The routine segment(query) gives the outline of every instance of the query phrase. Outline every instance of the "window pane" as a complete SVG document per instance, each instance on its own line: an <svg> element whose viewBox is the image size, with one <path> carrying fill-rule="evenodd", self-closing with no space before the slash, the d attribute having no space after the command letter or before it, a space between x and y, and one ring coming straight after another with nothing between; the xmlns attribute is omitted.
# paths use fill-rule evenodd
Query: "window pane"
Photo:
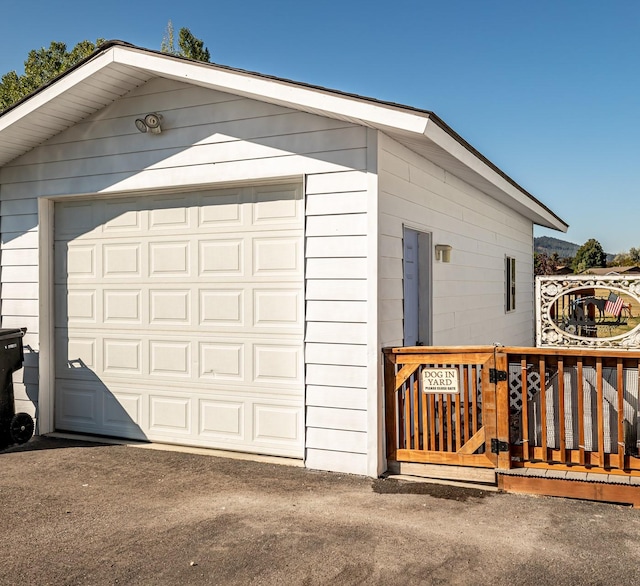
<svg viewBox="0 0 640 586"><path fill-rule="evenodd" d="M506 257L505 262L505 311L509 312L515 310L516 283L515 279L516 269L515 258L510 257Z"/></svg>

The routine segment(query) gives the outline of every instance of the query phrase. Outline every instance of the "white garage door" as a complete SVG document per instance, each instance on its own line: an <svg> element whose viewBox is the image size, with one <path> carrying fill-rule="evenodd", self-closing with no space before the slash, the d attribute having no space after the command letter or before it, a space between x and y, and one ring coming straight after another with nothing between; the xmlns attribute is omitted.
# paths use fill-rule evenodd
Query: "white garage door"
<svg viewBox="0 0 640 586"><path fill-rule="evenodd" d="M296 457L303 457L303 209L300 189L295 186L266 186L213 191L56 203L55 212L56 382L55 422L56 429Z"/></svg>

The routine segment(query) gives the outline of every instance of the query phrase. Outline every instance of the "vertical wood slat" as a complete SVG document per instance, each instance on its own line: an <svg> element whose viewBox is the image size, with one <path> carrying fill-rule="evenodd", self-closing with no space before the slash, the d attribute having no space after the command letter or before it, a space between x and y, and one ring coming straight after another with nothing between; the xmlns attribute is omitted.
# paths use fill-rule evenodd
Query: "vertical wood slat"
<svg viewBox="0 0 640 586"><path fill-rule="evenodd" d="M580 356L577 361L577 379L578 385L577 392L578 396L577 400L578 422L578 437L579 459L579 463L584 466L585 462L585 428L584 393L583 360Z"/></svg>
<svg viewBox="0 0 640 586"><path fill-rule="evenodd" d="M468 379L470 370L467 366L463 366L463 390L464 394L463 399L463 404L462 408L464 413L463 412L464 424L463 422L464 430L464 443L468 442L470 437L471 437L469 428L471 423L469 407L469 379Z"/></svg>
<svg viewBox="0 0 640 586"><path fill-rule="evenodd" d="M562 357L558 357L557 367L558 389L558 398L557 402L558 410L558 424L559 428L558 432L559 438L560 456L562 463L567 463L566 442L566 433L565 422L566 416L565 405L564 382L564 362Z"/></svg>
<svg viewBox="0 0 640 586"><path fill-rule="evenodd" d="M435 396L431 394L429 397L429 428L430 426L429 435L429 449L435 451L436 449L436 405Z"/></svg>
<svg viewBox="0 0 640 586"><path fill-rule="evenodd" d="M521 416L521 425L522 443L523 457L525 461L529 459L530 447L528 411L528 387L527 364L527 357L522 355L521 360L521 403L522 407Z"/></svg>
<svg viewBox="0 0 640 586"><path fill-rule="evenodd" d="M445 425L447 440L447 451L451 452L453 449L453 434L451 428L453 421L452 405L452 401L451 394L446 394L446 414Z"/></svg>
<svg viewBox="0 0 640 586"><path fill-rule="evenodd" d="M404 420L405 436L404 449L411 449L411 407L412 403L411 390L412 386L411 381L411 377L404 383Z"/></svg>
<svg viewBox="0 0 640 586"><path fill-rule="evenodd" d="M444 417L443 413L444 409L443 402L443 398L442 394L437 395L438 413L438 438L439 436L438 448L440 451L444 451Z"/></svg>
<svg viewBox="0 0 640 586"><path fill-rule="evenodd" d="M495 415L497 439L510 445L510 411L509 382L507 376L507 380L497 382L495 385ZM510 449L506 451L500 451L498 455L498 467L501 469L511 469ZM495 358L496 362L495 367L498 371L508 372L508 355L501 353L496 353Z"/></svg>
<svg viewBox="0 0 640 586"><path fill-rule="evenodd" d="M454 396L455 404L454 408L455 414L456 433L455 444L455 450L459 450L462 445L462 429L461 404L460 395L459 393Z"/></svg>
<svg viewBox="0 0 640 586"><path fill-rule="evenodd" d="M384 358L385 398L385 415L386 437L386 450L387 458L394 459L397 446L397 428L398 424L397 417L397 391L395 383L395 374L396 368L395 357L386 353Z"/></svg>
<svg viewBox="0 0 640 586"><path fill-rule="evenodd" d="M406 418L405 411L405 395L404 397L406 382L401 384L397 391L398 405L398 447L404 450L407 448L406 441L407 434L405 432L405 422Z"/></svg>
<svg viewBox="0 0 640 586"><path fill-rule="evenodd" d="M624 380L623 363L622 358L618 358L616 363L617 375L617 398L618 406L617 410L618 438L618 452L619 460L618 467L623 470L627 468L625 464L625 455L626 441L624 429Z"/></svg>
<svg viewBox="0 0 640 586"><path fill-rule="evenodd" d="M428 449L428 435L429 431L428 420L427 394L423 392L420 395L421 417L421 446L419 446L419 449L426 450Z"/></svg>
<svg viewBox="0 0 640 586"><path fill-rule="evenodd" d="M640 417L640 359L635 363L636 375L636 379L638 383L636 387L635 403L636 407L635 408L634 417L637 422ZM634 454L638 454L637 448L640 447L638 444L638 430L634 428L636 434L633 439L634 447ZM629 458L629 464L630 468L634 468L631 458Z"/></svg>
<svg viewBox="0 0 640 586"><path fill-rule="evenodd" d="M490 359L481 366L479 373L481 377L479 390L481 395L481 400L478 408L480 421L479 423L480 429L484 428L485 436L485 452L487 456L493 463L495 467L498 462L498 456L490 451L489 447L491 440L499 438L497 427L496 412L496 385L491 382L491 369L497 369L496 356L495 351Z"/></svg>
<svg viewBox="0 0 640 586"><path fill-rule="evenodd" d="M420 389L419 377L417 373L413 386L413 423L414 445L414 449L419 450L420 448L420 399L419 395Z"/></svg>
<svg viewBox="0 0 640 586"><path fill-rule="evenodd" d="M597 356L596 361L596 380L597 402L597 438L598 448L599 464L602 468L605 462L604 439L604 415L603 392L603 371L602 358Z"/></svg>
<svg viewBox="0 0 640 586"><path fill-rule="evenodd" d="M540 410L541 432L541 441L543 457L543 461L548 461L547 423L546 404L546 364L544 356L541 356L539 360L540 397Z"/></svg>
<svg viewBox="0 0 640 586"><path fill-rule="evenodd" d="M475 365L471 366L472 398L472 434L475 434L478 430L478 375L477 370Z"/></svg>

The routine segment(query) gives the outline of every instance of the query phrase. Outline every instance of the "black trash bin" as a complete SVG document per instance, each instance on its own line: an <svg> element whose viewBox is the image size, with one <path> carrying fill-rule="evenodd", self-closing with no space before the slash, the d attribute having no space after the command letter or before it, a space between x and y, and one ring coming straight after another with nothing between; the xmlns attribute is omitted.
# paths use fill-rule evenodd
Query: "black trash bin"
<svg viewBox="0 0 640 586"><path fill-rule="evenodd" d="M13 381L12 374L23 366L24 355L22 340L27 328L12 329L0 328L0 449L15 443L21 444L26 442L32 437L34 430L34 420L28 413L15 413Z"/></svg>

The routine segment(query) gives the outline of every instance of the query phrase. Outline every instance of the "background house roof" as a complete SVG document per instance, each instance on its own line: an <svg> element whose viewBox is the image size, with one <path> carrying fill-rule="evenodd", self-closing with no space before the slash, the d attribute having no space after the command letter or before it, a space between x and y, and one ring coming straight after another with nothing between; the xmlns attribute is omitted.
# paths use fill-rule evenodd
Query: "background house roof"
<svg viewBox="0 0 640 586"><path fill-rule="evenodd" d="M636 266L616 266L614 267L594 267L584 270L579 274L604 276L605 275L628 274L640 274L640 267Z"/></svg>
<svg viewBox="0 0 640 586"><path fill-rule="evenodd" d="M119 41L108 41L90 56L2 113L0 117L0 167L155 77L163 77L280 105L381 130L402 144L542 226L567 231L568 225L549 208L529 193L475 149L432 112L289 80L215 64L199 62L138 47Z"/></svg>

